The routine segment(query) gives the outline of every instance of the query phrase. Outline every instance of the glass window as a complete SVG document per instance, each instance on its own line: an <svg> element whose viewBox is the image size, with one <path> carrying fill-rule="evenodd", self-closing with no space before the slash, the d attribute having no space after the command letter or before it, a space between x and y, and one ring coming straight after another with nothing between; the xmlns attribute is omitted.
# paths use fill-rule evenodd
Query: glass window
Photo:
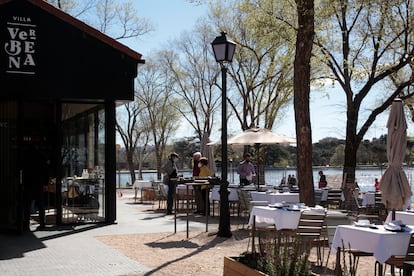
<svg viewBox="0 0 414 276"><path fill-rule="evenodd" d="M62 203L62 222L66 223L96 221L105 221L105 216L104 208L105 204L105 136L104 105L70 103L62 105Z"/></svg>

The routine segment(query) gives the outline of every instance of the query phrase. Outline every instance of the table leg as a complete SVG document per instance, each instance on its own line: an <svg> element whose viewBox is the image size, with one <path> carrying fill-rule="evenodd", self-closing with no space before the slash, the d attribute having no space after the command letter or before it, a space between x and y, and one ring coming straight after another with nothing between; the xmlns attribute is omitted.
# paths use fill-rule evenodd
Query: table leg
<svg viewBox="0 0 414 276"><path fill-rule="evenodd" d="M186 228L187 234L186 232L187 238L188 240L189 236L189 187L190 186L186 185L186 195L187 199L186 197L187 203L187 213Z"/></svg>
<svg viewBox="0 0 414 276"><path fill-rule="evenodd" d="M339 246L337 249L336 258L335 271L335 275L342 275L342 271L340 262L341 260L341 249Z"/></svg>
<svg viewBox="0 0 414 276"><path fill-rule="evenodd" d="M178 232L177 231L177 197L176 199L177 195L175 189L176 189L174 184L173 204L174 208L174 233Z"/></svg>
<svg viewBox="0 0 414 276"><path fill-rule="evenodd" d="M205 208L206 224L206 232L208 232L208 218L210 209L209 208L209 201L208 203L209 197L209 188L206 188L205 204Z"/></svg>
<svg viewBox="0 0 414 276"><path fill-rule="evenodd" d="M256 217L254 214L253 219L252 235L252 251L254 254L255 250L255 239L256 223Z"/></svg>

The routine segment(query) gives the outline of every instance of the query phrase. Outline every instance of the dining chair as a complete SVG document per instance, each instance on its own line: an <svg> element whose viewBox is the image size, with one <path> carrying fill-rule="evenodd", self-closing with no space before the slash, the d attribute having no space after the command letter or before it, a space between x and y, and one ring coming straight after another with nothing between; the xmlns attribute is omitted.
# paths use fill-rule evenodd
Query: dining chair
<svg viewBox="0 0 414 276"><path fill-rule="evenodd" d="M239 213L243 219L244 215L246 216L248 221L253 206L267 206L269 202L265 201L253 201L249 191L244 190L240 189L237 189L237 193L239 200ZM241 221L243 221L243 226L242 226L244 229L244 220Z"/></svg>
<svg viewBox="0 0 414 276"><path fill-rule="evenodd" d="M352 193L355 205L356 210L356 216L357 220L362 219L367 219L371 221L369 222L377 222L382 223L382 219L380 218L378 209L374 206L362 206L359 198L357 192L353 191L355 192Z"/></svg>
<svg viewBox="0 0 414 276"><path fill-rule="evenodd" d="M400 273L399 273L401 276L401 270L404 270L403 275L412 275L411 272L414 268L414 233L412 233L410 239L405 256L391 256L385 263L385 265L390 265L391 267L391 275L395 275L395 268L398 268ZM385 273L385 268L384 271Z"/></svg>
<svg viewBox="0 0 414 276"><path fill-rule="evenodd" d="M335 209L340 209L342 206L342 189L330 189L329 191L328 189L327 201L326 203L328 208Z"/></svg>
<svg viewBox="0 0 414 276"><path fill-rule="evenodd" d="M310 251L312 247L316 246L317 252L317 264L322 266L322 260L321 245L320 241L322 229L323 229L325 220L326 214L325 212L311 212L303 211L301 214L296 232L296 236L305 246L306 250Z"/></svg>

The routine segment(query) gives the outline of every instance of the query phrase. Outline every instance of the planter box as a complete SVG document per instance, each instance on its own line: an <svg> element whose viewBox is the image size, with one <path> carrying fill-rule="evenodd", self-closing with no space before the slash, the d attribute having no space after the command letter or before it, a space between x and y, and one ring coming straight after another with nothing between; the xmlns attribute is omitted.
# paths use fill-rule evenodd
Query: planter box
<svg viewBox="0 0 414 276"><path fill-rule="evenodd" d="M223 275L226 276L267 276L267 274L261 272L251 268L237 261L237 258L233 257L224 257L224 262Z"/></svg>

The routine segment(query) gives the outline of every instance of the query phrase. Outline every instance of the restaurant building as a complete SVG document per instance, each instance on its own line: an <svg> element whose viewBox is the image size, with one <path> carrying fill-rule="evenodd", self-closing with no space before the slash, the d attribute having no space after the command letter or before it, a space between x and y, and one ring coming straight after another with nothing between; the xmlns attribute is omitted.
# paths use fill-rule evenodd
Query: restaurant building
<svg viewBox="0 0 414 276"><path fill-rule="evenodd" d="M116 219L115 105L134 99L134 85L138 64L143 62L141 55L42 0L0 0L0 206L0 229L27 230L31 219L40 221L45 207L46 224L59 224L91 222L113 223Z"/></svg>

